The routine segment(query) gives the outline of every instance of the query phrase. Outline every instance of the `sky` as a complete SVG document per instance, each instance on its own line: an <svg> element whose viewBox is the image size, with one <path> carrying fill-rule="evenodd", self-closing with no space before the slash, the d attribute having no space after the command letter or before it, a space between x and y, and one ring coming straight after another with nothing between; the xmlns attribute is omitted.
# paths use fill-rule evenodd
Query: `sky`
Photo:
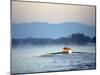
<svg viewBox="0 0 100 75"><path fill-rule="evenodd" d="M24 38L28 37L39 38L51 38L68 37L70 34L75 33L83 33L87 35L92 37L95 36L95 6L87 6L71 5L56 4L40 3L26 2L22 2L14 1L12 3L12 37L15 38Z"/></svg>
<svg viewBox="0 0 100 75"><path fill-rule="evenodd" d="M26 2L22 2L14 1L12 3L12 22L15 23L21 23L25 22L23 23L29 22L27 23L34 22L43 22L54 23L58 24L56 23L72 22L80 22L87 25L95 26L95 6L86 6L74 5L70 5L56 4L40 3Z"/></svg>

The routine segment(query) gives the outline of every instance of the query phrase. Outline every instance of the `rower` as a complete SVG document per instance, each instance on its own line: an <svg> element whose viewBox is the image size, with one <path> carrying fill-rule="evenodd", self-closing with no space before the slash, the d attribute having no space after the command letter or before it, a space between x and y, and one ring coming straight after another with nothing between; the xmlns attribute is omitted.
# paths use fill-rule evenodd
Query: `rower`
<svg viewBox="0 0 100 75"><path fill-rule="evenodd" d="M62 53L71 54L72 53L72 49L70 48L64 47Z"/></svg>

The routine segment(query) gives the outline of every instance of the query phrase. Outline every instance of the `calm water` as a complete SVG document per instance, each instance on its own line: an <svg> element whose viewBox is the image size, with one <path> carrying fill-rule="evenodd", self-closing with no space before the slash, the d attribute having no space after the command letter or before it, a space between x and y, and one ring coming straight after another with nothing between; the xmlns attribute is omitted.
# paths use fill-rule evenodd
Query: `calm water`
<svg viewBox="0 0 100 75"><path fill-rule="evenodd" d="M72 46L68 45L70 46L59 45L41 46L35 46L29 45L27 46L12 48L12 73L30 73L41 72L54 71L58 71L67 70L65 71L74 70L90 69L95 69L95 46ZM73 52L81 52L79 53L74 53L67 55L59 54L61 55L48 55L45 54L51 53L58 52L62 51L63 47L68 47L72 48ZM46 56L40 56L42 55L46 55Z"/></svg>

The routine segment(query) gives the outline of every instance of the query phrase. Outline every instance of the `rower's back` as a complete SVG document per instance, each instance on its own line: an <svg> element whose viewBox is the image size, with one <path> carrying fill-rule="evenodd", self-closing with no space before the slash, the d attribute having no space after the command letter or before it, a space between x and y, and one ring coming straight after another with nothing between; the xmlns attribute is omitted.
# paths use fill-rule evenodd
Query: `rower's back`
<svg viewBox="0 0 100 75"><path fill-rule="evenodd" d="M62 52L67 54L71 54L72 52L71 48L64 47Z"/></svg>

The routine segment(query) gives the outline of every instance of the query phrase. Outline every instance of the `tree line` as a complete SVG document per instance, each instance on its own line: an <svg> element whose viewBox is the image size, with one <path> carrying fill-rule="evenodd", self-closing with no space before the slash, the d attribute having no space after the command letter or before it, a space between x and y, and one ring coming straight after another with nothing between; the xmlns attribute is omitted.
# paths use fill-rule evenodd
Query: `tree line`
<svg viewBox="0 0 100 75"><path fill-rule="evenodd" d="M12 46L24 45L28 44L35 45L49 45L58 44L71 45L69 44L74 45L83 45L92 44L96 43L96 36L92 37L92 38L83 34L84 33L75 33L73 34L68 37L63 37L55 39L49 38L29 38L21 39L17 39L13 38L12 41Z"/></svg>

